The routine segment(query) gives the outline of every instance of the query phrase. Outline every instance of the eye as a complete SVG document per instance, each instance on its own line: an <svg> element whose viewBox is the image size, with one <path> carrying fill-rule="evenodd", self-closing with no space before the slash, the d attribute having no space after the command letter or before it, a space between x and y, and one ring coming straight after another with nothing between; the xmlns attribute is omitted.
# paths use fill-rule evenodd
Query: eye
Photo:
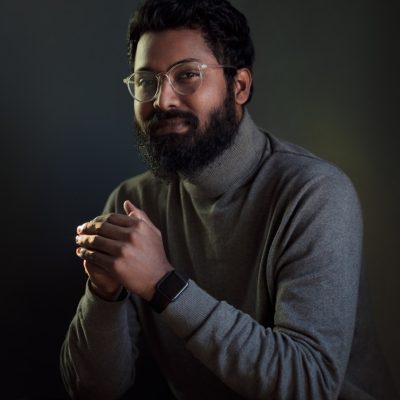
<svg viewBox="0 0 400 400"><path fill-rule="evenodd" d="M155 85L155 81L157 81L153 78L140 78L135 81L135 86L141 88L146 88L151 87Z"/></svg>
<svg viewBox="0 0 400 400"><path fill-rule="evenodd" d="M200 77L200 72L197 70L182 70L184 71L179 71L174 78L175 81L178 82L185 83L183 82L188 82L192 80L198 80Z"/></svg>
<svg viewBox="0 0 400 400"><path fill-rule="evenodd" d="M146 71L142 71L135 73L132 78L134 87L137 89L144 89L151 88L157 85L157 80L154 74L150 72Z"/></svg>

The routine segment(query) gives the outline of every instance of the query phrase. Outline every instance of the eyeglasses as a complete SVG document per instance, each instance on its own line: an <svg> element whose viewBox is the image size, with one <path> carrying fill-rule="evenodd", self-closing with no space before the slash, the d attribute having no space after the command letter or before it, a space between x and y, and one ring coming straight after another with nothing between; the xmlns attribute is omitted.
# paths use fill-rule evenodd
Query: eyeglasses
<svg viewBox="0 0 400 400"><path fill-rule="evenodd" d="M149 71L139 71L135 72L123 80L127 87L132 97L139 102L148 102L154 100L158 95L163 76L165 77L175 92L180 95L191 95L201 86L203 79L203 75L206 68L229 68L236 69L236 67L229 65L212 64L208 65L193 61L179 63L173 66L166 72L161 72L157 73Z"/></svg>

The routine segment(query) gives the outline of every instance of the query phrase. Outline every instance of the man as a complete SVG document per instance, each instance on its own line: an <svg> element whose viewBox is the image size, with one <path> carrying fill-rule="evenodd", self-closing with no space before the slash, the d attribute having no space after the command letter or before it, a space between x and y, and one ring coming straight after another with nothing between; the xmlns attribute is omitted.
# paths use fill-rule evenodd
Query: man
<svg viewBox="0 0 400 400"><path fill-rule="evenodd" d="M252 90L252 68L254 53L246 18L225 0L148 0L136 13L129 28L129 52L134 73L124 80L133 98L139 145L152 170L121 183L109 197L103 214L77 228L77 253L89 278L87 288L68 331L61 353L61 371L68 393L75 399L118 399L135 383L148 382L148 396L162 376L175 399L388 399L391 386L384 381L384 367L375 344L364 303L365 295L361 277L362 219L357 196L349 179L337 168L299 147L282 141L257 128L246 109ZM155 369L143 376L140 358L154 361Z"/></svg>

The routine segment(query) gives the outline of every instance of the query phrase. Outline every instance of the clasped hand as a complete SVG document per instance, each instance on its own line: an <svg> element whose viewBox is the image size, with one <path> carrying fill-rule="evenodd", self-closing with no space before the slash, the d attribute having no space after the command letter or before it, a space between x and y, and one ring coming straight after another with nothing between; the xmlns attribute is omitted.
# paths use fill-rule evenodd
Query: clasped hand
<svg viewBox="0 0 400 400"><path fill-rule="evenodd" d="M124 201L124 209L127 215L119 214L112 214L102 215L77 227L76 242L79 246L76 251L78 256L83 260L84 269L90 279L92 290L101 297L107 300L115 300L122 287L138 295L146 300L150 300L154 293L156 283L172 268L167 259L164 248L160 231L155 227L148 217L145 212L133 206L132 202Z"/></svg>

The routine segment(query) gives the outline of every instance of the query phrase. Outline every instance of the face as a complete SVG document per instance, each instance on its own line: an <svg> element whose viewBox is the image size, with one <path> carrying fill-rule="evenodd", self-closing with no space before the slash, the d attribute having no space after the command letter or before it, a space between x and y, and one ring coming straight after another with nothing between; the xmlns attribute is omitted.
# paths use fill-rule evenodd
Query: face
<svg viewBox="0 0 400 400"><path fill-rule="evenodd" d="M207 68L203 75L203 82L196 92L190 95L180 95L173 90L167 79L162 78L161 86L156 99L146 103L134 102L135 121L137 126L139 148L155 174L164 177L168 177L179 172L187 176L195 175L225 150L231 143L236 132L242 113L241 104L235 101L233 87L228 90L223 68ZM143 34L138 43L135 59L134 71L143 70L157 72L165 72L178 63L187 60L196 61L206 64L219 64L198 30L179 29L160 32L150 32Z"/></svg>

